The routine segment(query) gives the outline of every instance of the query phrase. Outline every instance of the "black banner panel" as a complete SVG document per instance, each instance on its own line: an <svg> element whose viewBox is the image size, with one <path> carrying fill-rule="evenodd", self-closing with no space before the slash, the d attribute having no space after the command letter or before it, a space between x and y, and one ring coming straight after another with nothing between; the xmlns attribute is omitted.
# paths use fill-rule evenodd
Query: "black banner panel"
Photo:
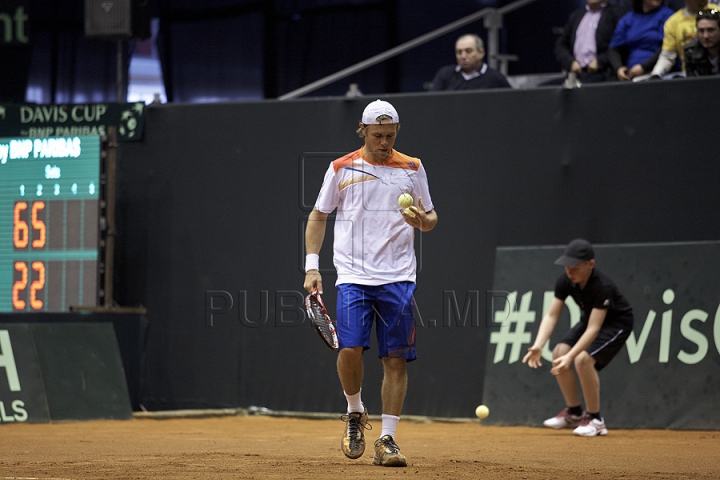
<svg viewBox="0 0 720 480"><path fill-rule="evenodd" d="M716 409L720 391L720 285L714 279L716 266L720 264L720 242L702 243L605 245L595 245L596 267L609 276L632 306L635 320L634 328L625 346L607 367L599 373L601 385L601 411L609 428L720 429L720 417L706 414ZM522 359L534 340L539 325L553 298L555 282L565 271L553 262L562 254L564 246L556 247L497 248L489 330L484 391L484 401L492 413L483 423L499 425L538 425L565 407L559 387L550 371L553 347L580 318L580 308L569 298L551 338L543 349L543 366L535 370L522 363Z"/></svg>
<svg viewBox="0 0 720 480"><path fill-rule="evenodd" d="M57 420L132 419L130 400L117 341L112 325L108 323L68 323L54 324L33 324L33 333L38 359L43 375L50 414L53 421Z"/></svg>
<svg viewBox="0 0 720 480"><path fill-rule="evenodd" d="M0 424L17 423L40 423L53 421L110 419L125 420L132 418L131 405L119 350L113 327L110 323L42 323L20 324L0 323Z"/></svg>
<svg viewBox="0 0 720 480"><path fill-rule="evenodd" d="M32 423L44 423L50 421L50 415L41 372L32 336L31 325L16 325L0 324L0 423L4 424L25 422Z"/></svg>

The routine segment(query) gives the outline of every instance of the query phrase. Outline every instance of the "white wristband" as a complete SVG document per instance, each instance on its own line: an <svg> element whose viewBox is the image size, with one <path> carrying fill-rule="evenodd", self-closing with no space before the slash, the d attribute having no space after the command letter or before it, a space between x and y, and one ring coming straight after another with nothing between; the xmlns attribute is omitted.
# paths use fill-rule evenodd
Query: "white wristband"
<svg viewBox="0 0 720 480"><path fill-rule="evenodd" d="M319 270L319 254L307 254L306 256L305 265L305 269L306 273L311 270Z"/></svg>

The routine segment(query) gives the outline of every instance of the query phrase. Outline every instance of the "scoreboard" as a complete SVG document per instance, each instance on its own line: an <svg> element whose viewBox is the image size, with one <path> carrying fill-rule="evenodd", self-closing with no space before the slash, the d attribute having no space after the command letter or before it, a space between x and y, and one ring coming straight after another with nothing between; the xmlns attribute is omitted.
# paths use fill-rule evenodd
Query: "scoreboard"
<svg viewBox="0 0 720 480"><path fill-rule="evenodd" d="M101 138L96 136L76 136L47 138L0 138L0 312L32 311L37 312L63 312L76 305L98 305L98 273L101 200L101 172L103 153Z"/></svg>

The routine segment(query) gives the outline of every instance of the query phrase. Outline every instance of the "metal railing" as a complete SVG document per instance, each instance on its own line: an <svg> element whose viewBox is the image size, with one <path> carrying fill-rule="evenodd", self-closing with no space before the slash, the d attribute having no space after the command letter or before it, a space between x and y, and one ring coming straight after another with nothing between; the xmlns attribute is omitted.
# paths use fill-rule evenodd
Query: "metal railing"
<svg viewBox="0 0 720 480"><path fill-rule="evenodd" d="M488 32L487 48L488 56L488 63L491 68L497 68L498 62L503 62L502 72L506 74L507 61L518 59L510 55L499 55L499 31L503 23L503 15L536 1L537 0L518 0L514 2L499 8L485 8L451 23L388 50L295 90L278 97L278 101L296 98L335 82L428 42L478 20L484 19L484 25Z"/></svg>

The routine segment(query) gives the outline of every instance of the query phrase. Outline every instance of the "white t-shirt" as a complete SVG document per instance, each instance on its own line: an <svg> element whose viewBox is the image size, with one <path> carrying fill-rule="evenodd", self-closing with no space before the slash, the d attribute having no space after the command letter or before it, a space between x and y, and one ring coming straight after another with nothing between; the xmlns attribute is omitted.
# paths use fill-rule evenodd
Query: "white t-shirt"
<svg viewBox="0 0 720 480"><path fill-rule="evenodd" d="M330 213L337 208L334 232L334 264L338 274L337 284L350 283L369 285L380 285L403 281L416 281L416 260L414 248L414 229L404 221L397 198L403 193L411 194L417 207L417 198L421 197L425 211L434 209L430 195L426 173L419 159L407 156L395 150L384 164L375 164L363 157L361 148L333 161L327 171L315 206L320 212Z"/></svg>

